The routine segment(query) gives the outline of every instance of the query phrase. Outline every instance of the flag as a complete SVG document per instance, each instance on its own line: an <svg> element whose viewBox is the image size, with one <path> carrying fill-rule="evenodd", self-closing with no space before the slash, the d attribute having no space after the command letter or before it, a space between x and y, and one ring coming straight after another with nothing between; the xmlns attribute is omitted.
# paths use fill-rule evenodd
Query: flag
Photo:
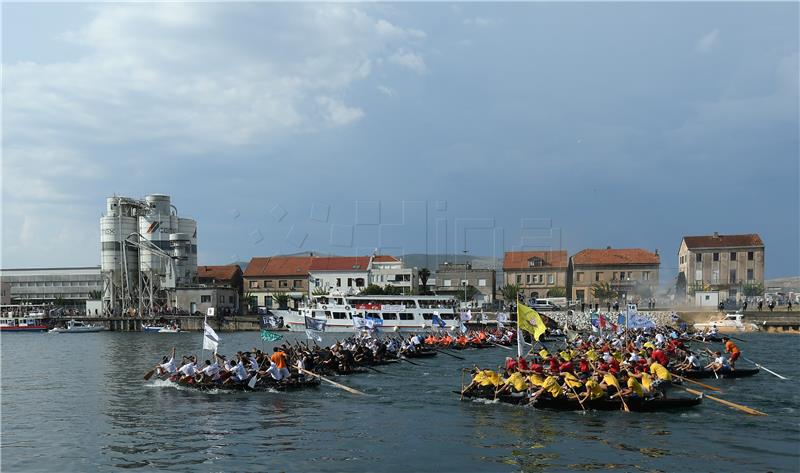
<svg viewBox="0 0 800 473"><path fill-rule="evenodd" d="M204 330L203 349L206 350L207 349L216 352L218 347L219 340L220 340L218 336L212 327L206 323L204 323Z"/></svg>
<svg viewBox="0 0 800 473"><path fill-rule="evenodd" d="M530 333L537 342L540 338L546 330L546 326L540 315L537 311L521 303L517 305L518 315L518 327Z"/></svg>
<svg viewBox="0 0 800 473"><path fill-rule="evenodd" d="M261 332L261 337L262 341L263 341L271 342L280 340L284 337L280 334L275 333L264 329L262 329Z"/></svg>
<svg viewBox="0 0 800 473"><path fill-rule="evenodd" d="M460 330L462 334L466 334L468 330L468 329L464 323L462 322L460 322Z"/></svg>
<svg viewBox="0 0 800 473"><path fill-rule="evenodd" d="M439 317L439 313L438 312L434 312L432 318L432 326L437 326L440 328L444 328L446 327L446 323Z"/></svg>
<svg viewBox="0 0 800 473"><path fill-rule="evenodd" d="M460 320L463 321L470 321L472 318L471 310L469 310L465 312L461 312L460 316Z"/></svg>
<svg viewBox="0 0 800 473"><path fill-rule="evenodd" d="M501 329L504 329L504 323L508 321L507 316L506 314L501 312L496 315L496 319L497 327Z"/></svg>
<svg viewBox="0 0 800 473"><path fill-rule="evenodd" d="M357 316L353 316L352 319L354 328L357 329L366 328L367 326L366 319L362 317Z"/></svg>
<svg viewBox="0 0 800 473"><path fill-rule="evenodd" d="M324 332L326 325L327 321L309 317L305 315L304 320L306 329L313 330L319 332Z"/></svg>
<svg viewBox="0 0 800 473"><path fill-rule="evenodd" d="M600 314L598 318L599 326L599 327L601 330L606 328L606 320L603 314Z"/></svg>
<svg viewBox="0 0 800 473"><path fill-rule="evenodd" d="M612 374L608 373L604 375L603 380L607 385L616 387L619 391L620 390L620 386L618 381L616 377Z"/></svg>
<svg viewBox="0 0 800 473"><path fill-rule="evenodd" d="M319 333L309 329L305 330L305 331L307 338L307 339L322 343L322 338L320 334Z"/></svg>

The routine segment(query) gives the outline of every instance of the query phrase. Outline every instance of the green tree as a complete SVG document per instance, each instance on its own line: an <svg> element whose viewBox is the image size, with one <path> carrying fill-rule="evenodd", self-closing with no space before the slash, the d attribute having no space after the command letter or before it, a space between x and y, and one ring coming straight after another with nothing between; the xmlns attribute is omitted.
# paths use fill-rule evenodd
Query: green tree
<svg viewBox="0 0 800 473"><path fill-rule="evenodd" d="M427 268L422 268L418 274L420 283L419 284L419 293L424 295L425 294L429 294L429 290L427 284L431 274L430 270Z"/></svg>
<svg viewBox="0 0 800 473"><path fill-rule="evenodd" d="M678 274L676 281L676 297L683 298L687 297L687 282L685 273L681 271Z"/></svg>
<svg viewBox="0 0 800 473"><path fill-rule="evenodd" d="M592 291L595 298L604 301L609 301L618 298L619 294L613 289L608 281L602 282L597 282L592 285Z"/></svg>
<svg viewBox="0 0 800 473"><path fill-rule="evenodd" d="M519 290L519 286L515 284L506 284L500 288L500 291L503 296L504 300L508 303L516 303L517 297Z"/></svg>
<svg viewBox="0 0 800 473"><path fill-rule="evenodd" d="M394 285L389 284L384 288L383 289L383 294L388 295L401 295L403 292L402 288L393 286Z"/></svg>
<svg viewBox="0 0 800 473"><path fill-rule="evenodd" d="M312 295L319 296L323 296L327 295L329 291L323 287L315 287L312 291Z"/></svg>
<svg viewBox="0 0 800 473"><path fill-rule="evenodd" d="M742 289L743 292L746 297L753 297L762 296L764 293L764 285L761 283L751 283L749 284L745 284Z"/></svg>
<svg viewBox="0 0 800 473"><path fill-rule="evenodd" d="M564 287L556 287L549 289L547 292L547 297L566 297L566 288Z"/></svg>
<svg viewBox="0 0 800 473"><path fill-rule="evenodd" d="M288 308L288 304L290 297L286 294L274 294L272 297L274 301L278 304L278 308L284 310Z"/></svg>
<svg viewBox="0 0 800 473"><path fill-rule="evenodd" d="M360 295L384 295L385 293L384 289L378 285L374 284L369 284L366 288L361 291Z"/></svg>
<svg viewBox="0 0 800 473"><path fill-rule="evenodd" d="M465 297L465 292L463 288L455 292L454 295L455 299L463 302L467 302L473 299L475 295L479 292L474 286L468 285L466 289L466 300Z"/></svg>
<svg viewBox="0 0 800 473"><path fill-rule="evenodd" d="M64 306L66 305L66 301L61 296L57 296L54 301L54 305L63 307Z"/></svg>

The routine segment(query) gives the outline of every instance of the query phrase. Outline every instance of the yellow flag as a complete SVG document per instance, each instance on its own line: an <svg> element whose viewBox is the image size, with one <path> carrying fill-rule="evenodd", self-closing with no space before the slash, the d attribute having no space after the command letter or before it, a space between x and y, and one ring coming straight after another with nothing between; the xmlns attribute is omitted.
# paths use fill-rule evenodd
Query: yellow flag
<svg viewBox="0 0 800 473"><path fill-rule="evenodd" d="M605 373L603 380L607 385L617 387L615 388L620 389L620 386L617 379L616 378L613 374L607 373L606 375Z"/></svg>
<svg viewBox="0 0 800 473"><path fill-rule="evenodd" d="M533 309L518 302L517 308L518 322L519 328L530 333L537 342L543 333L546 331L546 327L540 315Z"/></svg>

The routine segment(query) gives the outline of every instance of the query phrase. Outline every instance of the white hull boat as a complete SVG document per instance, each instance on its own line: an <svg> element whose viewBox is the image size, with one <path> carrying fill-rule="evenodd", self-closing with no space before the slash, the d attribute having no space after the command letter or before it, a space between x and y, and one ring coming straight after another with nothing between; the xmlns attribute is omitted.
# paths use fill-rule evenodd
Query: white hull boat
<svg viewBox="0 0 800 473"><path fill-rule="evenodd" d="M726 314L724 318L703 323L698 323L694 324L694 328L699 331L708 330L715 330L723 333L738 332L747 332L758 331L760 330L759 326L753 323L746 323L742 322L743 314Z"/></svg>
<svg viewBox="0 0 800 473"><path fill-rule="evenodd" d="M180 328L173 326L146 325L142 325L142 332L153 333L180 333Z"/></svg>
<svg viewBox="0 0 800 473"><path fill-rule="evenodd" d="M48 333L88 333L105 331L106 329L103 325L98 325L86 324L80 321L70 320L65 327L60 327L51 329Z"/></svg>

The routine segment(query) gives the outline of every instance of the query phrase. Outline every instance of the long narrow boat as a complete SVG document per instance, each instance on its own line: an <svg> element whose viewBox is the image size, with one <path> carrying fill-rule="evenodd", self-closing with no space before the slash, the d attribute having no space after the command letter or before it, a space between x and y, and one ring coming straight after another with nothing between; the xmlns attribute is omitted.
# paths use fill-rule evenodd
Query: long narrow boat
<svg viewBox="0 0 800 473"><path fill-rule="evenodd" d="M206 383L198 383L194 382L184 383L180 383L171 379L169 380L175 384L187 388L200 391L222 390L227 391L291 391L309 388L319 387L321 383L319 379L311 377L303 381L294 378L282 381L276 381L268 377L259 379L253 388L249 387L247 382L235 383L231 382L226 384L214 382Z"/></svg>
<svg viewBox="0 0 800 473"><path fill-rule="evenodd" d="M674 373L679 376L691 379L727 378L725 379L736 378L740 378L754 376L761 371L757 368L739 368L734 370L728 369L724 369L716 371L716 376L714 370L697 370L675 371Z"/></svg>
<svg viewBox="0 0 800 473"><path fill-rule="evenodd" d="M606 398L597 400L584 401L583 408L577 400L564 397L555 398L541 396L534 401L532 406L538 409L544 409L564 411L590 410L607 411L623 410L622 402L618 399L610 399ZM630 410L636 412L653 412L666 410L691 408L702 403L702 397L687 398L683 397L646 399L634 397L624 399ZM496 398L498 402L520 405L525 405L529 403L529 398L525 395L501 395ZM495 400L493 393L479 392L466 393L464 397L470 399L478 399Z"/></svg>

